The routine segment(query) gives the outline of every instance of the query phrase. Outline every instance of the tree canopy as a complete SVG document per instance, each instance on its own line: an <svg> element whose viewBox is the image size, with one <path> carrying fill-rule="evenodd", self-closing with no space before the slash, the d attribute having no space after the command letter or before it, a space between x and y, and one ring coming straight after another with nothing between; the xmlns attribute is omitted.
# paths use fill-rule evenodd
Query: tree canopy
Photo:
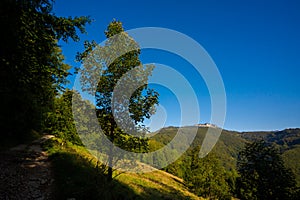
<svg viewBox="0 0 300 200"><path fill-rule="evenodd" d="M95 95L96 101L96 110L99 123L104 133L114 145L121 147L122 149L135 152L146 151L148 147L147 143L147 139L143 138L144 128L142 124L145 118L149 118L153 112L155 104L158 104L158 93L148 87L147 81L155 66L151 65L143 66L139 58L141 52L138 45L124 30L121 22L114 20L109 24L105 33L107 39L104 46L96 46L94 42L85 44L86 50L82 53L78 54L78 60L82 62L84 68L79 72L82 74L81 81L83 90L88 91L91 95ZM108 164L112 167L115 157L114 152L109 152L109 159ZM108 173L108 177L112 178L112 168L110 167Z"/></svg>
<svg viewBox="0 0 300 200"><path fill-rule="evenodd" d="M237 193L241 199L290 199L293 197L293 193L296 188L296 183L294 175L290 170L285 167L281 157L278 150L274 146L267 143L263 141L258 141L251 143L247 144L245 148L240 152L237 164L238 170L240 176L237 180Z"/></svg>
<svg viewBox="0 0 300 200"><path fill-rule="evenodd" d="M52 13L53 0L2 0L0 8L0 18L2 26L2 43L0 49L1 81L0 90L2 102L1 105L1 116L2 138L13 137L22 140L29 131L33 129L39 131L43 130L44 123L47 112L52 111L53 107L54 98L59 92L64 90L64 85L67 81L67 77L69 73L70 66L64 63L64 57L58 42L60 40L67 42L70 38L75 41L79 40L77 30L84 34L86 24L92 21L87 17L59 17Z"/></svg>

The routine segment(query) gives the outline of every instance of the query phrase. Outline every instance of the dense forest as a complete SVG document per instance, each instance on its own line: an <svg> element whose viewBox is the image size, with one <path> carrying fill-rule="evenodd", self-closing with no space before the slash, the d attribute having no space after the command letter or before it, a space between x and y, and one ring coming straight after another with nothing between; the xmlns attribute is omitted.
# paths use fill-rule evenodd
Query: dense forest
<svg viewBox="0 0 300 200"><path fill-rule="evenodd" d="M139 57L141 53L139 46L124 30L122 22L113 19L103 31L108 41L100 49L94 41L85 41L84 50L73 57L85 67L74 71L84 74L82 81L84 90L96 96L95 105L82 97L79 92L66 88L67 78L74 75L70 73L71 66L66 64L59 42L80 41L80 35L85 33L85 26L93 21L86 16L64 18L56 16L52 10L53 0L2 0L0 4L2 31L2 42L0 50L1 80L0 90L1 100L1 130L0 141L1 159L8 159L4 155L13 155L6 152L20 144L29 144L48 133L52 137L40 144L49 157L54 184L50 199L203 199L300 199L300 129L288 129L280 131L260 132L239 132L223 130L220 139L212 151L204 158L199 158L199 151L208 128L192 126L183 127L183 131L188 139L190 132L196 129L197 134L189 149L181 157L177 151L183 148L181 143L172 144L172 156L179 157L176 161L162 169L153 172L136 174L121 171L113 167L120 157L111 146L101 149L107 162L100 162L91 152L98 150L103 141L97 140L97 132L90 131L90 121L86 113L91 110L95 113L105 135L111 143L127 151L141 153L154 152L166 145L175 137L179 127L166 127L155 133L148 133L142 122L153 114L153 106L159 104L159 94L148 85L148 78L153 73L154 65L143 66ZM143 86L138 88L131 96L129 100L118 97L121 103L112 106L113 92L117 82L122 77L138 83L143 81ZM156 154L152 160L144 160L152 166L138 164L142 167L153 169L167 162L167 156L163 151ZM1 175L0 199L18 199L6 191L6 183ZM122 118L117 121L112 114L124 112L124 101L128 104L131 119ZM78 114L81 121L79 128L78 119L74 120L72 105L75 101L79 106ZM118 126L118 123L128 124L128 131L136 131L138 135L131 135ZM91 72L93 67L100 67L103 73L100 79ZM141 66L135 72L135 78L123 76L137 66ZM105 57L91 59L91 55L96 54L99 50ZM76 132L81 128L88 136L83 138ZM130 47L131 51L112 59L125 49ZM120 90L128 90L126 81ZM92 87L94 80L97 84L95 88ZM89 149L85 146L89 143Z"/></svg>

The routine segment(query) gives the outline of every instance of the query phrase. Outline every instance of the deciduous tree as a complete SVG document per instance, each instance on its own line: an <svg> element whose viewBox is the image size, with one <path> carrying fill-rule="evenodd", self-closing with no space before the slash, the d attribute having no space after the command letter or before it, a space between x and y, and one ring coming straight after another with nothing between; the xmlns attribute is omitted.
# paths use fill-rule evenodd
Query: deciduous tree
<svg viewBox="0 0 300 200"><path fill-rule="evenodd" d="M197 195L211 199L231 199L230 189L228 184L226 180L227 179L226 172L224 168L220 163L218 159L212 153L203 158L199 158L199 148L194 148L190 154L191 159L191 163L188 169L185 170L190 170L185 179L189 185L189 186Z"/></svg>
<svg viewBox="0 0 300 200"><path fill-rule="evenodd" d="M107 39L104 47L96 46L95 43L85 43L86 50L82 53L78 54L78 60L83 61L83 70L80 71L82 77L81 81L83 90L90 92L91 95L95 95L96 101L96 111L99 123L104 133L114 145L118 146L125 150L138 152L146 150L148 145L147 139L143 139L141 134L143 129L142 123L145 118L149 118L153 112L153 106L158 103L158 93L152 89L149 88L147 82L148 78L152 73L154 66L152 65L143 66L139 58L141 52L138 45L124 30L121 22L115 20L109 24L105 33ZM108 162L109 166L108 175L109 179L112 179L112 167L116 157L111 147L108 157ZM128 96L123 94L124 91L134 91ZM119 92L114 92L116 87L119 87ZM119 115L118 120L114 117ZM135 134L137 135L130 135L129 132ZM123 83L118 84L119 80ZM128 110L129 116L126 114ZM138 83L144 83L141 85Z"/></svg>
<svg viewBox="0 0 300 200"><path fill-rule="evenodd" d="M244 149L240 152L237 165L239 174L240 176L237 180L237 192L240 198L245 199L291 199L293 196L293 190L295 189L296 183L294 175L290 170L285 167L281 157L278 150L274 146L267 143L263 141L259 141L247 144Z"/></svg>

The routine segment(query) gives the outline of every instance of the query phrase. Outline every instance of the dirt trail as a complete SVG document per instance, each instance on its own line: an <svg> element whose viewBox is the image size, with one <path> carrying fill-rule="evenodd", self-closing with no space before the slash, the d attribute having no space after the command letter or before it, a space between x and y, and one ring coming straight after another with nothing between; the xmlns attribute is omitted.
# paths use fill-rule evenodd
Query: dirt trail
<svg viewBox="0 0 300 200"><path fill-rule="evenodd" d="M46 200L51 199L51 193L53 186L53 181L51 170L51 164L46 153L42 150L41 145L42 143L52 137L52 135L46 135L41 138L35 141L28 145L20 145L9 150L4 152L0 152L0 199L7 200L25 200L29 199L42 200Z"/></svg>

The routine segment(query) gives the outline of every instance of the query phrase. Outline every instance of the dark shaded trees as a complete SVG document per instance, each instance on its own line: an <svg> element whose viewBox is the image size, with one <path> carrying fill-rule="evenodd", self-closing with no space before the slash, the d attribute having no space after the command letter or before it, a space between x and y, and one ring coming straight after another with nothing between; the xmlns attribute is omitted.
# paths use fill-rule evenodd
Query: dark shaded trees
<svg viewBox="0 0 300 200"><path fill-rule="evenodd" d="M296 188L296 183L294 175L290 170L285 167L281 157L278 150L274 146L270 145L263 141L259 141L247 144L244 149L240 152L237 164L238 170L240 177L237 178L237 193L239 198L244 199L292 199L294 195L294 191Z"/></svg>
<svg viewBox="0 0 300 200"><path fill-rule="evenodd" d="M54 99L53 108L53 112L48 112L45 123L45 131L54 135L64 140L64 141L68 141L78 145L83 145L80 139L76 129L75 124L73 117L72 110L72 99L73 95L78 95L77 99L81 96L78 94L74 94L74 91L67 89L66 90L66 91Z"/></svg>
<svg viewBox="0 0 300 200"><path fill-rule="evenodd" d="M43 130L44 121L47 113L52 111L54 99L58 92L64 90L63 85L67 82L66 78L69 74L70 67L63 62L64 58L58 43L59 40L68 41L69 38L78 41L77 29L83 34L85 24L90 22L89 17L79 17L71 18L57 17L52 12L52 8L53 0L2 0L0 7L0 19L2 27L2 43L0 49L1 83L0 88L1 108L1 115L0 119L1 127L1 139L2 141L8 138L19 138L19 140L23 140L28 132L33 129L39 131Z"/></svg>

